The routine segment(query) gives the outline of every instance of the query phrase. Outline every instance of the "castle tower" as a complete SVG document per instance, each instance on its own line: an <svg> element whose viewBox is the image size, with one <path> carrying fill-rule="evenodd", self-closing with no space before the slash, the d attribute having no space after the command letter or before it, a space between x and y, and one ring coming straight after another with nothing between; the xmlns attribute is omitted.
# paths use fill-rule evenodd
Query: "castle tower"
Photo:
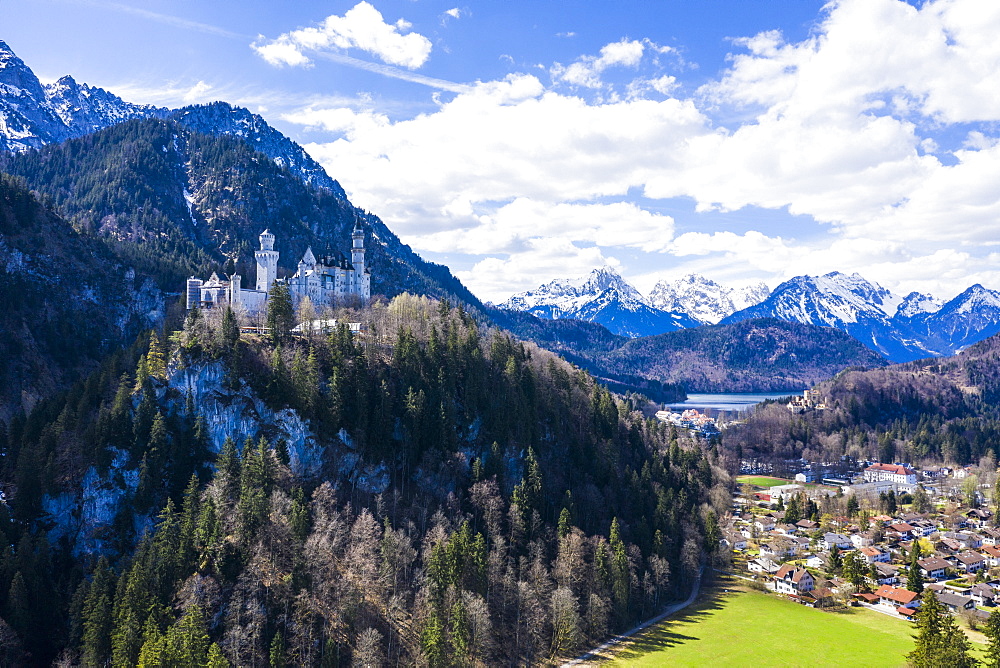
<svg viewBox="0 0 1000 668"><path fill-rule="evenodd" d="M261 249L255 252L255 257L257 264L257 270L256 291L268 292L271 286L276 278L279 253L273 249L275 237L267 228L259 237Z"/></svg>
<svg viewBox="0 0 1000 668"><path fill-rule="evenodd" d="M355 278L360 286L360 278L365 272L365 261L364 234L359 220L354 227L352 238L352 263L355 273Z"/></svg>

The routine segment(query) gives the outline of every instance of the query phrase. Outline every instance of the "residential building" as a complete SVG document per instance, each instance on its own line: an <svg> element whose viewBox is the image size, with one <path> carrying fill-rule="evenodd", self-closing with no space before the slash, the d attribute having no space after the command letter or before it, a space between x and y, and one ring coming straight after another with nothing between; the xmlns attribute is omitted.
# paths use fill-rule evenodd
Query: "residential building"
<svg viewBox="0 0 1000 668"><path fill-rule="evenodd" d="M864 470L864 478L866 482L888 481L903 485L915 485L917 481L917 476L916 471L900 464L873 464Z"/></svg>
<svg viewBox="0 0 1000 668"><path fill-rule="evenodd" d="M773 576L775 584L775 590L779 593L798 595L812 590L816 587L814 580L810 573L805 569L786 564L779 569Z"/></svg>

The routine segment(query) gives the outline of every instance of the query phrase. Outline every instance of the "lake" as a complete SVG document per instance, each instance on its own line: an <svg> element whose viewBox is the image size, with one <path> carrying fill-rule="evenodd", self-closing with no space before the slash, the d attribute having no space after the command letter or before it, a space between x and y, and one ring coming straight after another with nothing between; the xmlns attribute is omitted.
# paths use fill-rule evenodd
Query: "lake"
<svg viewBox="0 0 1000 668"><path fill-rule="evenodd" d="M768 399L782 399L802 392L789 391L781 393L750 393L706 394L690 394L685 402L679 403L667 404L668 408L675 410L694 408L701 410L708 409L734 411L741 411L749 408Z"/></svg>

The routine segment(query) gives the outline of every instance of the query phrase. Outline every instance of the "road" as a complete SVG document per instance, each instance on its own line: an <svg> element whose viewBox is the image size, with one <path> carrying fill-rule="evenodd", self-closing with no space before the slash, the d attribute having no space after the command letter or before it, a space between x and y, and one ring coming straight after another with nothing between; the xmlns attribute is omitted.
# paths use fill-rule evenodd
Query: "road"
<svg viewBox="0 0 1000 668"><path fill-rule="evenodd" d="M616 636L601 645L574 659L562 664L563 668L574 666L587 666L592 661L601 657L606 651L627 640L632 636L651 626L660 622L670 616L692 604L698 595L704 566L702 566L695 579L689 597L684 601L670 605L659 615L644 622L624 633Z"/></svg>

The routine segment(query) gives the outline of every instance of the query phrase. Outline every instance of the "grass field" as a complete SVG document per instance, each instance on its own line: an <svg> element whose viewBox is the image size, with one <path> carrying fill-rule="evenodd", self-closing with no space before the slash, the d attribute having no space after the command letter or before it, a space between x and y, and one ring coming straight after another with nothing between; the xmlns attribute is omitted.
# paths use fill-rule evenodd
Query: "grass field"
<svg viewBox="0 0 1000 668"><path fill-rule="evenodd" d="M794 481L768 476L762 476L747 475L736 477L737 484L748 484L759 487L770 487L780 485L789 484Z"/></svg>
<svg viewBox="0 0 1000 668"><path fill-rule="evenodd" d="M818 483L797 483L793 480L767 476L743 475L736 478L737 484L749 484L756 487L769 488L775 486L789 484L799 484L807 488L827 488L835 491L838 488Z"/></svg>
<svg viewBox="0 0 1000 668"><path fill-rule="evenodd" d="M620 648L604 666L837 666L852 665L876 667L905 666L905 656L913 647L913 625L864 608L852 608L848 611L832 613L811 609L777 597L753 591L735 591L731 588L728 593L718 593L639 635L634 640ZM976 655L981 658L981 646L977 646Z"/></svg>

